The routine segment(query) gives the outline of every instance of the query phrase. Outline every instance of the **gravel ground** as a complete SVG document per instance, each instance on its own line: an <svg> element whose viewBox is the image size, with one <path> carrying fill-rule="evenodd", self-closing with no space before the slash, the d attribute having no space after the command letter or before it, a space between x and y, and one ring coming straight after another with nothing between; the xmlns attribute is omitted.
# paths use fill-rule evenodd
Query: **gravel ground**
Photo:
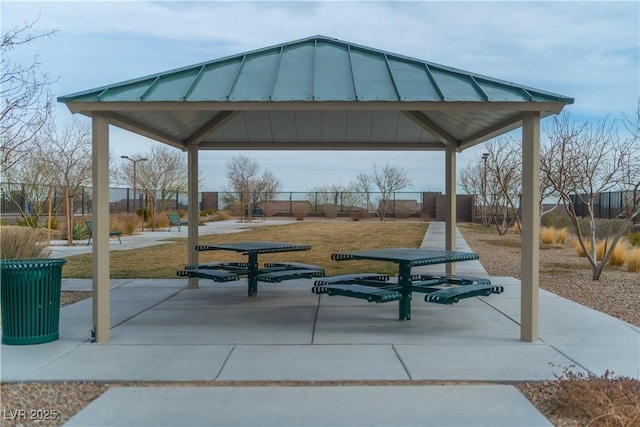
<svg viewBox="0 0 640 427"><path fill-rule="evenodd" d="M540 256L540 283L542 288L640 327L640 274L627 272L622 268L607 268L599 282L593 282L586 260L578 257L570 246L543 245ZM108 384L91 382L87 383L51 383L1 384L2 426L18 426L37 425L58 426L63 424L84 407L111 387L133 385L129 384ZM490 275L520 277L520 239L518 235L499 236L494 232L460 224L460 229L472 249L480 255L480 260ZM574 411L558 409L557 405L559 389L556 382L516 383L519 390L556 426L580 426L588 423L577 417ZM61 304L65 305L90 296L91 292L64 292ZM622 385L637 395L638 381L631 380ZM26 419L16 420L10 419L16 410L25 410ZM640 416L625 425L640 426ZM200 385L221 386L213 383L196 383ZM385 384L381 383L349 383L349 385L364 384ZM606 421L590 425L610 425ZM158 385L136 383L135 385ZM241 385L236 383L224 385ZM182 383L175 386L187 385Z"/></svg>

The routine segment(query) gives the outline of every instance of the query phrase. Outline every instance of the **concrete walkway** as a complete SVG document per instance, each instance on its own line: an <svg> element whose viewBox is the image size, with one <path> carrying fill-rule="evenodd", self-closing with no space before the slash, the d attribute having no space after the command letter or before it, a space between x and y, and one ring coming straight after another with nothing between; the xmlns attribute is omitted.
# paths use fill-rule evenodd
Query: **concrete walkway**
<svg viewBox="0 0 640 427"><path fill-rule="evenodd" d="M509 382L554 379L567 367L600 375L606 370L640 379L640 328L540 290L540 341L531 344L519 340L520 283L514 278L492 277L493 282L505 286L504 294L468 299L451 306L424 303L418 295L414 297L411 321L397 321L397 303L373 304L360 300L311 294L311 280L290 281L278 285L260 284L257 297L247 298L245 281L216 284L202 279L199 289L186 289L186 280L112 280L111 307L112 338L108 343L90 344L91 300L85 300L61 309L60 341L32 346L2 346L2 381L214 381L215 387L113 387L69 421L68 426L99 425L224 425L228 426L287 425L475 426L479 425L530 426L551 425ZM431 223L422 246L443 247L444 224ZM478 261L458 263L458 274L487 275ZM91 289L89 280L63 280L64 290ZM464 385L414 385L421 381L459 381ZM325 381L348 381L346 387L316 383ZM282 381L302 381L301 387L286 386ZM457 250L469 249L460 235ZM270 384L242 385L244 381L264 381Z"/></svg>

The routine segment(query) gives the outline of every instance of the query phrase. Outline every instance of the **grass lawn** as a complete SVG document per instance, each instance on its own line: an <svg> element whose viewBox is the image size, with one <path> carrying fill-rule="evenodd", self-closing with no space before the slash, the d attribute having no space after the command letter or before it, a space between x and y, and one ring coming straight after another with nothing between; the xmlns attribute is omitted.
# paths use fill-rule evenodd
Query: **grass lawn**
<svg viewBox="0 0 640 427"><path fill-rule="evenodd" d="M240 233L201 236L198 244L227 243L257 240L307 244L311 246L311 251L259 255L259 260L261 264L267 261L284 261L309 263L325 267L327 275L331 275L370 271L380 273L396 275L397 267L392 263L365 261L336 262L331 260L330 255L336 252L397 247L419 247L429 224L422 222L389 222L369 221L347 222L314 222L308 221L284 225L252 228ZM180 240L146 248L123 251L111 251L110 278L176 278L176 272L185 266L187 259L187 239ZM63 266L63 276L73 278L90 278L92 274L92 254L84 254L67 258L68 262ZM199 262L224 261L246 261L246 256L228 251L213 251L199 253Z"/></svg>

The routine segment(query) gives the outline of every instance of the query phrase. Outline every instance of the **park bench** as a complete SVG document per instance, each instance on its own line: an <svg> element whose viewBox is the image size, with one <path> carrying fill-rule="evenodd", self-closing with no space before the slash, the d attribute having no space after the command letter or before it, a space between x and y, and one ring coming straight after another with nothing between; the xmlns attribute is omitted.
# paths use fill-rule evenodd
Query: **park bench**
<svg viewBox="0 0 640 427"><path fill-rule="evenodd" d="M167 231L170 231L172 226L177 226L179 232L181 226L188 226L188 222L182 220L180 214L174 213L176 214L167 214L167 215L169 222L169 230Z"/></svg>
<svg viewBox="0 0 640 427"><path fill-rule="evenodd" d="M92 238L93 230L93 221L87 220L85 222L88 232L89 236L87 244L87 246L89 246ZM122 231L116 230L110 230L109 235L111 237L117 237L120 244L122 243L120 237L122 233Z"/></svg>

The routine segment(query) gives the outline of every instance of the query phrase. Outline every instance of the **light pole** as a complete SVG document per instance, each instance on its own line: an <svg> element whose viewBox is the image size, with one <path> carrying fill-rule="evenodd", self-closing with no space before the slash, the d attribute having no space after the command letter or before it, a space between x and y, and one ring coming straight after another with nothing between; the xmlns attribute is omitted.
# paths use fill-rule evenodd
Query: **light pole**
<svg viewBox="0 0 640 427"><path fill-rule="evenodd" d="M488 220L487 222L486 216L487 194L487 161L489 157L489 153L486 152L482 154L482 159L484 163L483 175L482 184L482 196L483 200L482 217L484 225L488 225Z"/></svg>
<svg viewBox="0 0 640 427"><path fill-rule="evenodd" d="M136 186L137 174L136 169L137 163L148 160L147 158L143 158L133 159L128 156L124 155L120 158L129 160L133 162L133 190L134 210L135 213L136 209ZM143 222L144 220L144 214L143 216Z"/></svg>

